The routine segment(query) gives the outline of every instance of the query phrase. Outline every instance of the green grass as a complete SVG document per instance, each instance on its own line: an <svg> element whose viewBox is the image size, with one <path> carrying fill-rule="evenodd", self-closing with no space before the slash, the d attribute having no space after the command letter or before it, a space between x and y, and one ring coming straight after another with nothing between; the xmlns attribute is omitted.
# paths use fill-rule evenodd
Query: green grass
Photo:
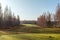
<svg viewBox="0 0 60 40"><path fill-rule="evenodd" d="M45 34L41 33L43 34L39 33L40 34L32 33L25 33L13 34L8 33L10 32L0 31L0 40L60 40L60 34Z"/></svg>
<svg viewBox="0 0 60 40"><path fill-rule="evenodd" d="M36 26L38 25L30 24L22 24L24 25L17 26L14 28L13 28L10 30L8 30L14 32L18 32L29 33L55 33L59 34L60 32L60 28L43 28Z"/></svg>
<svg viewBox="0 0 60 40"><path fill-rule="evenodd" d="M10 34L12 35L0 35L0 40L60 40L60 34L12 34L14 35Z"/></svg>
<svg viewBox="0 0 60 40"><path fill-rule="evenodd" d="M29 27L40 27L38 25L32 24L23 24L24 26Z"/></svg>
<svg viewBox="0 0 60 40"><path fill-rule="evenodd" d="M22 32L29 33L58 33L59 35L60 31L60 28L45 28L33 27L22 27L16 30L16 28L14 31Z"/></svg>
<svg viewBox="0 0 60 40"><path fill-rule="evenodd" d="M28 24L24 24L24 27L20 26L18 27L20 28L15 29L17 28L14 29L8 30L4 30L2 31L1 29L0 34L0 40L60 40L60 28L41 28L36 26L38 25Z"/></svg>

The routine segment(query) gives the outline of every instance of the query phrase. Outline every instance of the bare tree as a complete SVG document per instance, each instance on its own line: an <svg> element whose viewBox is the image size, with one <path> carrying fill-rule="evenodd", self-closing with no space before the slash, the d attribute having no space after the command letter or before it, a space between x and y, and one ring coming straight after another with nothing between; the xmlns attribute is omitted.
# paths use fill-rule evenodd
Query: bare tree
<svg viewBox="0 0 60 40"><path fill-rule="evenodd" d="M1 4L0 2L0 26L2 26L3 20L3 16Z"/></svg>
<svg viewBox="0 0 60 40"><path fill-rule="evenodd" d="M43 26L41 27L46 27L46 15L44 14L45 15L41 15L38 19L37 21L38 25Z"/></svg>
<svg viewBox="0 0 60 40"><path fill-rule="evenodd" d="M51 15L49 11L46 19L47 19L47 26L50 27L52 26L51 22L52 24L51 19Z"/></svg>
<svg viewBox="0 0 60 40"><path fill-rule="evenodd" d="M55 16L56 27L60 27L60 5L58 3L57 10Z"/></svg>

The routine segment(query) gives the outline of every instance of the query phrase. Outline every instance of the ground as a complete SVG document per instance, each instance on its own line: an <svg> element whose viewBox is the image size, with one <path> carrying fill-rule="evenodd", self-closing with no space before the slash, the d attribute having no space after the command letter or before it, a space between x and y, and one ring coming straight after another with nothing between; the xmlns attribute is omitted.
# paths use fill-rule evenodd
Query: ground
<svg viewBox="0 0 60 40"><path fill-rule="evenodd" d="M60 40L60 34L29 34L25 33L27 34L17 34L5 35L0 35L0 40Z"/></svg>
<svg viewBox="0 0 60 40"><path fill-rule="evenodd" d="M60 40L60 28L41 28L36 25L33 24L24 24L24 27L22 27L20 26L19 28L16 29L12 29L7 31L6 30L0 30L0 40ZM37 31L38 33L36 33ZM22 32L23 29L23 32ZM29 31L31 31L29 32ZM30 33L30 32L32 32Z"/></svg>

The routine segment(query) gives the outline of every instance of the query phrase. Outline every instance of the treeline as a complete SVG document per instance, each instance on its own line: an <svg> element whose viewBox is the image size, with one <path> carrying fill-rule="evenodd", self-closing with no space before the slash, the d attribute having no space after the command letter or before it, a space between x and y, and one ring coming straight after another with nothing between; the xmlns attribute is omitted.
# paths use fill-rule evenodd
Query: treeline
<svg viewBox="0 0 60 40"><path fill-rule="evenodd" d="M43 27L51 27L49 28L54 27L60 27L60 5L58 4L57 8L56 13L53 14L49 12L45 13L47 12L43 13L43 15L40 15L37 20L37 24Z"/></svg>
<svg viewBox="0 0 60 40"><path fill-rule="evenodd" d="M14 12L13 14L10 8L9 9L7 5L3 13L2 9L1 4L0 2L0 28L7 28L12 26L16 26L20 25L20 19L18 15L17 18L14 14Z"/></svg>

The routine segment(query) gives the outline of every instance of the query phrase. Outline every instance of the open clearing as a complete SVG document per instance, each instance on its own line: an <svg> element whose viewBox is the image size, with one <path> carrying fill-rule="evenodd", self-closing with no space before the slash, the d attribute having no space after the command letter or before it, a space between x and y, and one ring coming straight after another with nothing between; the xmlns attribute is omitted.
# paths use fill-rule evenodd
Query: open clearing
<svg viewBox="0 0 60 40"><path fill-rule="evenodd" d="M38 25L34 24L23 24L24 26L29 27L40 27Z"/></svg>
<svg viewBox="0 0 60 40"><path fill-rule="evenodd" d="M0 40L60 40L60 34L29 34L25 33L27 34L17 34L5 35L0 35Z"/></svg>
<svg viewBox="0 0 60 40"><path fill-rule="evenodd" d="M40 28L35 25L33 27L33 23L32 25L30 24L25 24L23 24L28 26L26 27L27 26L22 27L18 26L21 27L16 29L5 31L6 30L0 31L0 40L60 40L60 28ZM34 27L35 26L37 27Z"/></svg>

